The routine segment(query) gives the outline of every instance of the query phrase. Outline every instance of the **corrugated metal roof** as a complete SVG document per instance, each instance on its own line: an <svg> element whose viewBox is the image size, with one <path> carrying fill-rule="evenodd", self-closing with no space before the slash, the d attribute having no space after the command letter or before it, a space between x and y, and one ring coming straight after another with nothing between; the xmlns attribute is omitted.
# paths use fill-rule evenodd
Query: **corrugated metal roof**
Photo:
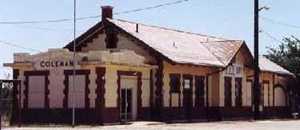
<svg viewBox="0 0 300 130"><path fill-rule="evenodd" d="M267 57L261 56L259 58L259 66L261 70L262 71L271 72L281 74L293 75L292 73L282 67L266 58Z"/></svg>
<svg viewBox="0 0 300 130"><path fill-rule="evenodd" d="M243 43L243 41L237 40L227 40L227 39L204 35L187 32L179 31L177 30L141 24L127 21L114 19L107 19L112 23L121 28L130 34L142 41L146 44L154 49L171 60L177 63L184 63L197 65L212 66L225 67L231 60L239 49ZM138 24L138 32L136 32L136 28L137 24Z"/></svg>

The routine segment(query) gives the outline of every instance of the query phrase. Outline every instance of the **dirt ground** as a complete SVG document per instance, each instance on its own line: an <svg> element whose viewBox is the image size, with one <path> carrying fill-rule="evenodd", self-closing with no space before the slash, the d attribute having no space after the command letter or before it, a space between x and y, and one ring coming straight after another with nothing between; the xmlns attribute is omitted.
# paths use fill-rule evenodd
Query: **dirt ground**
<svg viewBox="0 0 300 130"><path fill-rule="evenodd" d="M20 128L16 127L6 127L1 129L6 130L59 130L300 130L300 120L267 120L263 121L229 121L215 122L193 123L181 123L167 124L159 122L133 122L132 124L126 125L120 125L100 126L77 126L73 128L69 126L24 126Z"/></svg>

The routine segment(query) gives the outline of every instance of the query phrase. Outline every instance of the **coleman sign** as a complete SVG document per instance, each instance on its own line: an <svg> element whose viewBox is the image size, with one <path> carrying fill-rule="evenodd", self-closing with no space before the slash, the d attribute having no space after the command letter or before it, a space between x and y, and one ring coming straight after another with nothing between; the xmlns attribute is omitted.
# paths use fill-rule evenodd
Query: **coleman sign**
<svg viewBox="0 0 300 130"><path fill-rule="evenodd" d="M41 68L45 68L56 67L70 67L74 65L74 62L70 60L68 61L40 61L40 64L39 64Z"/></svg>

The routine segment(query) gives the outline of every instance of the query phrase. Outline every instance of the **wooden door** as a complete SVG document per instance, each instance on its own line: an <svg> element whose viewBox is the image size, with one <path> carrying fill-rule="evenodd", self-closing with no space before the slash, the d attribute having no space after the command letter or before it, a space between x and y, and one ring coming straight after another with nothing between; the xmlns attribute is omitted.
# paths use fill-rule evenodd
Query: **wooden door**
<svg viewBox="0 0 300 130"><path fill-rule="evenodd" d="M190 79L184 79L183 82L183 107L184 115L186 119L190 119L191 117L192 109L193 105L192 84L192 80Z"/></svg>
<svg viewBox="0 0 300 130"><path fill-rule="evenodd" d="M224 97L225 95L224 102L224 106L227 107L231 107L232 105L232 78L230 77L225 77L224 86L225 87L224 90Z"/></svg>

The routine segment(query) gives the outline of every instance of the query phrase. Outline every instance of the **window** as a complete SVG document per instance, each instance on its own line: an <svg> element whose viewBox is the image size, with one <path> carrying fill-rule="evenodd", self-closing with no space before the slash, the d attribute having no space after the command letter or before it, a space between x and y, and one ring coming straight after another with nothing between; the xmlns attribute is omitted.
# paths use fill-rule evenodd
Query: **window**
<svg viewBox="0 0 300 130"><path fill-rule="evenodd" d="M263 98L260 100L263 100L262 103L263 106L269 106L270 104L270 90L269 81L263 81L263 86L261 86L262 88L261 93L263 93L261 98Z"/></svg>
<svg viewBox="0 0 300 130"><path fill-rule="evenodd" d="M106 32L106 38L105 40L106 44L106 48L108 49L112 49L117 48L118 39L117 35L117 31L112 27L109 27L107 28L105 34Z"/></svg>
<svg viewBox="0 0 300 130"><path fill-rule="evenodd" d="M170 74L170 88L171 86L170 90L171 92L178 93L180 92L180 74Z"/></svg>
<svg viewBox="0 0 300 130"><path fill-rule="evenodd" d="M184 89L190 89L191 85L190 87L190 80L189 79L185 79L184 82Z"/></svg>
<svg viewBox="0 0 300 130"><path fill-rule="evenodd" d="M237 107L241 107L242 105L242 78L235 78L235 104Z"/></svg>
<svg viewBox="0 0 300 130"><path fill-rule="evenodd" d="M225 96L224 101L225 99L224 103L225 107L231 107L232 105L232 94L231 91L232 85L231 81L232 83L232 78L230 77L225 77L225 82L224 83L225 89L224 94Z"/></svg>
<svg viewBox="0 0 300 130"><path fill-rule="evenodd" d="M68 100L70 101L68 101L69 105L68 103L69 108L72 108L73 104L75 108L84 108L85 106L85 75L76 75L75 78L75 85L73 88L72 84L73 86L73 77L71 74L69 77L69 93L68 97L69 96Z"/></svg>
<svg viewBox="0 0 300 130"><path fill-rule="evenodd" d="M204 91L205 83L204 85L205 78L202 76L195 76L195 106L198 107L203 107L204 105Z"/></svg>
<svg viewBox="0 0 300 130"><path fill-rule="evenodd" d="M264 88L262 84L260 84L260 89L261 87L260 94L260 105L263 106L264 104Z"/></svg>
<svg viewBox="0 0 300 130"><path fill-rule="evenodd" d="M226 75L233 76L233 75L238 76L242 76L243 72L243 66L238 64L234 64L230 65L226 68L225 73Z"/></svg>
<svg viewBox="0 0 300 130"><path fill-rule="evenodd" d="M45 76L29 76L28 79L29 80L28 85L29 85L28 90L28 107L31 108L44 108L45 100Z"/></svg>

